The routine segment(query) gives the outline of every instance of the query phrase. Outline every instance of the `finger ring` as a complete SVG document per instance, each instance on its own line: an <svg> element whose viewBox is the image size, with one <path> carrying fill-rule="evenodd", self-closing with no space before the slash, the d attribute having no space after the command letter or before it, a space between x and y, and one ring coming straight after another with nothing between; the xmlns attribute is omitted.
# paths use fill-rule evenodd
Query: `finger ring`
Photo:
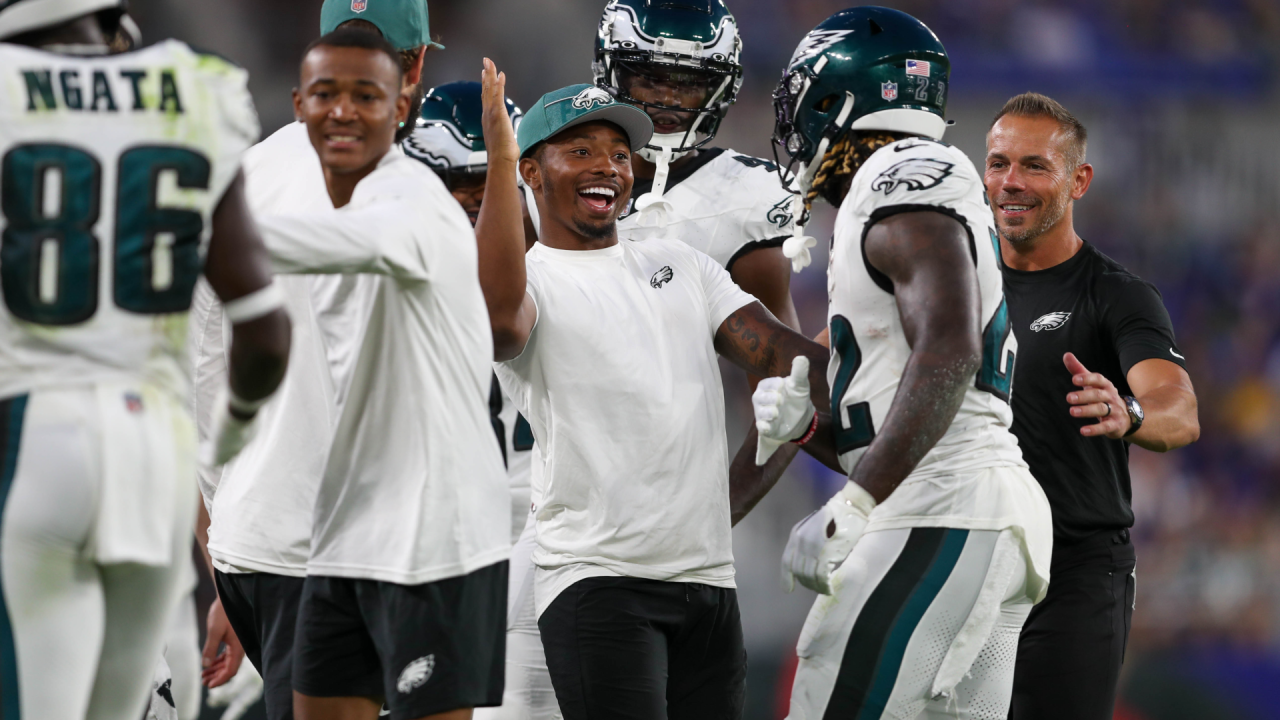
<svg viewBox="0 0 1280 720"><path fill-rule="evenodd" d="M1102 418L1109 417L1112 411L1111 405L1108 403L1104 402L1104 405L1106 405L1107 411L1102 417L1104 417Z"/></svg>

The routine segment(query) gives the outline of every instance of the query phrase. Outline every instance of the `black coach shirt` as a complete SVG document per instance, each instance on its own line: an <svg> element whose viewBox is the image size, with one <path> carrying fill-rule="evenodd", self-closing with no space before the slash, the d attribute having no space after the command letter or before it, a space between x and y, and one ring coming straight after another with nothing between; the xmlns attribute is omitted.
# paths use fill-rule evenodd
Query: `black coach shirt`
<svg viewBox="0 0 1280 720"><path fill-rule="evenodd" d="M1096 420L1071 417L1066 395L1077 389L1061 358L1072 351L1085 367L1110 379L1122 395L1132 395L1125 377L1135 364L1154 357L1186 366L1176 345L1171 323L1158 291L1086 242L1072 258L1056 266L1040 271L1003 270L1005 296L1018 345L1012 402L1014 431L1031 471L1047 495L1053 514L1055 542L1071 542L1102 530L1127 528L1133 525L1127 442L1080 435L1079 428ZM1113 412L1126 412L1125 407L1113 407Z"/></svg>

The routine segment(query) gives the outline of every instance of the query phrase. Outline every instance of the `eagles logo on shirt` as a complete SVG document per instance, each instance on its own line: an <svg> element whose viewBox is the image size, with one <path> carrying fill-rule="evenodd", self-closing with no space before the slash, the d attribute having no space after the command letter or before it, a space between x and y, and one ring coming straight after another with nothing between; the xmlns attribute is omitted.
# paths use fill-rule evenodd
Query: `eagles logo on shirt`
<svg viewBox="0 0 1280 720"><path fill-rule="evenodd" d="M937 186L946 178L951 175L954 164L931 158L908 158L895 164L878 176L871 185L872 191L883 191L886 196L890 194L900 186L904 186L910 191L926 190Z"/></svg>
<svg viewBox="0 0 1280 720"><path fill-rule="evenodd" d="M1030 329L1034 332L1039 332L1042 330L1055 330L1065 325L1072 313L1059 311L1046 314L1037 319L1030 325Z"/></svg>
<svg viewBox="0 0 1280 720"><path fill-rule="evenodd" d="M664 266L652 276L650 283L652 288L659 289L665 284L673 279L673 271L670 266Z"/></svg>

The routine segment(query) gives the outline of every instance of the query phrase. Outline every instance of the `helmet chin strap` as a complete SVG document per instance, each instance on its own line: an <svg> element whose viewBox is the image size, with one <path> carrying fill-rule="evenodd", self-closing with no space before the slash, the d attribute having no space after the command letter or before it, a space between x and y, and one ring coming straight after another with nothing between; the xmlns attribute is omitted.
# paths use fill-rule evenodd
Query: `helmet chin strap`
<svg viewBox="0 0 1280 720"><path fill-rule="evenodd" d="M791 260L793 272L799 273L812 262L809 250L817 245L816 238L804 234L804 228L801 223L805 209L805 197L812 187L812 183L833 140L839 135L839 131L832 133L824 133L812 160L799 168L791 184L793 189L797 194L793 196L792 209L794 224L793 236L785 241L782 247L784 256ZM834 128L841 128L853 110L856 98L848 91L839 113L833 124Z"/></svg>
<svg viewBox="0 0 1280 720"><path fill-rule="evenodd" d="M663 197L667 181L669 176L670 164L673 159L674 153L670 147L661 147L657 154L656 160L650 160L656 167L651 191L640 197L636 202L636 209L640 212L639 223L641 227L652 227L665 228L669 219L674 212L674 206Z"/></svg>

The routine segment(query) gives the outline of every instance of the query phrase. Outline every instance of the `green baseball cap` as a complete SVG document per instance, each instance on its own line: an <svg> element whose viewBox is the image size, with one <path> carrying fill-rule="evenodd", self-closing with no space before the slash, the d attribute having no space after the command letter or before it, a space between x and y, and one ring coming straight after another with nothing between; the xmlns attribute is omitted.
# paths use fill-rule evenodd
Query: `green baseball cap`
<svg viewBox="0 0 1280 720"><path fill-rule="evenodd" d="M541 97L525 115L517 131L517 139L522 158L535 146L570 127L587 122L606 121L616 124L627 134L631 150L637 151L648 143L654 133L653 124L647 113L631 105L619 102L602 88L587 84L577 84L548 93Z"/></svg>
<svg viewBox="0 0 1280 720"><path fill-rule="evenodd" d="M433 42L430 37L427 0L325 0L321 10L321 35L331 33L344 22L359 19L372 23L381 31L385 39L398 50L412 50L422 46L437 49L444 49L443 45Z"/></svg>

